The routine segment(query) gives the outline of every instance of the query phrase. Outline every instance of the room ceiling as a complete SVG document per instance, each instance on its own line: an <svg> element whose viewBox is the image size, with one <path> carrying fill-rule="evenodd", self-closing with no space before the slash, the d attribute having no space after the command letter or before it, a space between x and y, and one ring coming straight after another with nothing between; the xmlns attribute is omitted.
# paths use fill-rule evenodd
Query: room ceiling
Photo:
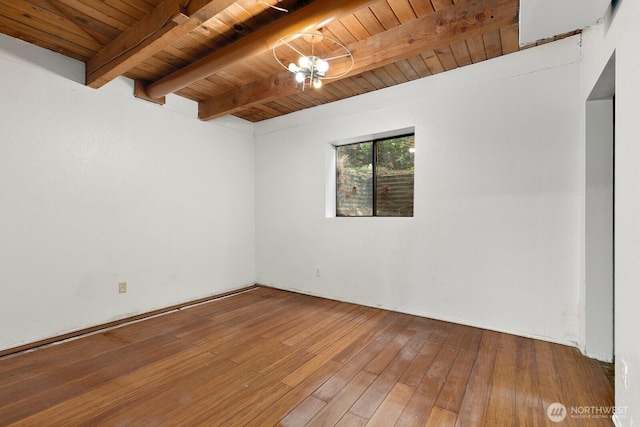
<svg viewBox="0 0 640 427"><path fill-rule="evenodd" d="M136 80L136 96L153 98L159 101L169 92L199 102L199 118L207 120L231 114L252 123L454 69L514 52L519 50L519 0L152 0L0 0L0 32L79 60L86 64L86 85L97 89L121 75ZM270 47L281 35L314 29L348 47L354 55L354 68L342 78L325 80L321 89L303 88L275 59Z"/></svg>

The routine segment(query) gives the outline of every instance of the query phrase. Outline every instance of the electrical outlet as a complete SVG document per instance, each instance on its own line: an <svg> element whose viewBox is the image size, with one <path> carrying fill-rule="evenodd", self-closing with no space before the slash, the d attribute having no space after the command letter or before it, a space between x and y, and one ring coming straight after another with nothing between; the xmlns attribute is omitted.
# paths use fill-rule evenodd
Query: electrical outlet
<svg viewBox="0 0 640 427"><path fill-rule="evenodd" d="M119 293L126 293L127 291L127 283L125 282L120 282L119 285Z"/></svg>
<svg viewBox="0 0 640 427"><path fill-rule="evenodd" d="M321 278L321 272L320 268L316 268L315 276L319 278L320 276Z"/></svg>

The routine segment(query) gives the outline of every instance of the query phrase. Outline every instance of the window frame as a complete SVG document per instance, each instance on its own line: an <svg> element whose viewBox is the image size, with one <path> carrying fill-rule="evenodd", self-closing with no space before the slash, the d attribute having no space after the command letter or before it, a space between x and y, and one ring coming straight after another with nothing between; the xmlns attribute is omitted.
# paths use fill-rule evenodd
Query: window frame
<svg viewBox="0 0 640 427"><path fill-rule="evenodd" d="M338 218L414 218L413 208L415 208L415 190L412 201L412 215L377 215L377 195L378 191L377 186L378 179L377 172L378 152L376 145L381 141L387 141L393 139L413 136L414 140L414 149L415 147L415 129L406 129L398 133L379 135L377 137L367 138L359 141L333 145L334 155L334 177L335 207L333 215ZM338 162L339 160L338 149L344 147L363 144L372 143L372 178L371 215L341 215L338 213L339 207L339 198L338 185L339 179ZM413 164L414 170L414 190L415 188L415 157Z"/></svg>

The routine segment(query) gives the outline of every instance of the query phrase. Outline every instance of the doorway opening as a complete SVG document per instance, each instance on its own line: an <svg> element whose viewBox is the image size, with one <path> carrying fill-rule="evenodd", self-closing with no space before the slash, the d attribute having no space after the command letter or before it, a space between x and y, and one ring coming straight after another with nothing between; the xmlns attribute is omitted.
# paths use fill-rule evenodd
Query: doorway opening
<svg viewBox="0 0 640 427"><path fill-rule="evenodd" d="M615 175L614 165L615 151L615 52L604 69L586 102L586 169L585 210L585 346L587 355L600 361L614 363L615 356L614 333L615 328L614 319L615 308L614 303L615 286L614 267L615 260L614 245L614 219Z"/></svg>

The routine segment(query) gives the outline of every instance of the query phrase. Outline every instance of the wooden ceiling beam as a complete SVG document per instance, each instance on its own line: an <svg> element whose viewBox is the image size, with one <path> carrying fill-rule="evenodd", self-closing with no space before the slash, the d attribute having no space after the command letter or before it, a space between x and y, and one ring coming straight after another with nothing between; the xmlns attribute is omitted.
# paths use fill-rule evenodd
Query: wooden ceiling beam
<svg viewBox="0 0 640 427"><path fill-rule="evenodd" d="M348 77L373 69L378 68L429 50L434 50L467 39L476 35L481 35L497 30L505 26L518 23L519 0L468 0L458 2L453 6L438 11L410 23L353 44L349 48L354 56L355 64Z"/></svg>
<svg viewBox="0 0 640 427"><path fill-rule="evenodd" d="M149 85L146 89L146 93L153 98L157 98L179 90L212 74L252 56L269 50L278 39L287 34L314 30L323 26L335 19L345 16L378 1L379 0L315 0L314 2L247 36Z"/></svg>
<svg viewBox="0 0 640 427"><path fill-rule="evenodd" d="M156 54L174 41L194 30L200 25L210 19L235 2L235 0L176 0L163 0L153 11L95 54L86 64L86 85L94 88L98 88L135 67Z"/></svg>
<svg viewBox="0 0 640 427"><path fill-rule="evenodd" d="M355 63L351 73L340 78L345 78L388 65L401 59L446 46L450 44L476 35L480 35L518 22L518 0L463 0L456 4L387 31L352 44L348 46L354 56ZM226 115L233 114L243 109L280 97L290 96L300 91L299 85L295 83L290 73L286 72L267 77L250 85L234 90L199 103L199 119L209 120ZM333 79L326 82L337 81Z"/></svg>
<svg viewBox="0 0 640 427"><path fill-rule="evenodd" d="M252 106L264 103L280 98L286 97L296 93L300 90L299 85L295 80L290 72L284 71L279 73L257 81L242 87L241 89L230 91L225 94L210 99L205 101L199 102L198 115L201 120L209 120L234 113Z"/></svg>

